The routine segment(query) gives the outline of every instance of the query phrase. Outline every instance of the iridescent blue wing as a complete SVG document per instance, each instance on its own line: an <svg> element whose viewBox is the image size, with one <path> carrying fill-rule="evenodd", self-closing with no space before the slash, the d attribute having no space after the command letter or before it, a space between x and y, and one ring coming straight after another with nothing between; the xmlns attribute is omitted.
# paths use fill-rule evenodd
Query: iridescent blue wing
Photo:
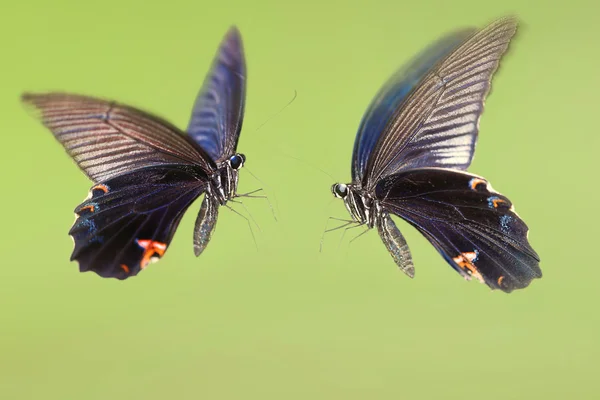
<svg viewBox="0 0 600 400"><path fill-rule="evenodd" d="M484 100L490 88L490 81L517 28L517 21L512 18L501 18L471 36L432 68L392 114L381 134L368 161L363 179L362 186L371 190L381 178L403 170L426 167L438 167L465 170L471 163L478 133L479 119L483 110Z"/></svg>
<svg viewBox="0 0 600 400"><path fill-rule="evenodd" d="M206 188L207 177L198 170L180 165L160 165L162 166L144 168L115 177L93 186L87 199L75 209L77 218L69 233L73 237L75 246L70 260L78 260L80 272L93 271L103 277L123 279L136 275L151 262L155 261L164 255L172 239L178 225L186 209Z"/></svg>
<svg viewBox="0 0 600 400"><path fill-rule="evenodd" d="M216 167L206 153L186 137L184 133L165 120L135 108L91 97L61 93L35 94L26 93L22 97L22 101L34 109L39 119L52 133L87 176L95 182L103 181L133 170L150 166L168 165L181 163L198 166L205 171L212 171Z"/></svg>
<svg viewBox="0 0 600 400"><path fill-rule="evenodd" d="M398 70L381 88L369 106L361 121L355 141L352 159L352 181L361 183L369 159L374 148L387 123L409 94L431 68L444 58L454 49L475 33L474 29L467 29L446 35L422 52L407 64Z"/></svg>
<svg viewBox="0 0 600 400"><path fill-rule="evenodd" d="M480 177L462 172L436 168L408 170L385 178L375 187L375 195L385 212L400 216L418 229L434 246L452 267L467 279L475 277L493 289L500 289L506 292L526 287L534 279L543 276L539 267L539 257L528 242L528 227L516 213L509 199L493 190L487 181Z"/></svg>
<svg viewBox="0 0 600 400"><path fill-rule="evenodd" d="M203 148L212 158L217 163L223 161L235 153L243 121L245 93L246 68L241 37L237 28L233 27L228 32L222 42L213 62L211 69L196 99L187 131L191 138Z"/></svg>

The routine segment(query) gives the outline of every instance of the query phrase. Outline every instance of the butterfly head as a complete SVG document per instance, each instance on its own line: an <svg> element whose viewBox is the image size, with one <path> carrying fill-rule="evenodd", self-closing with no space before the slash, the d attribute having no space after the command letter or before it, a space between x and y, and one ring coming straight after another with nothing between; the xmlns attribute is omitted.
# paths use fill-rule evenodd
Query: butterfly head
<svg viewBox="0 0 600 400"><path fill-rule="evenodd" d="M236 197L239 177L239 171L245 163L246 159L245 155L240 153L236 153L221 163L212 178L212 191L217 197L220 204L223 205L228 201Z"/></svg>
<svg viewBox="0 0 600 400"><path fill-rule="evenodd" d="M246 159L245 155L241 153L237 153L235 154L229 158L228 162L232 169L237 170L238 170L243 167L244 163L245 163Z"/></svg>
<svg viewBox="0 0 600 400"><path fill-rule="evenodd" d="M348 211L354 220L362 224L366 224L371 228L373 225L375 215L373 211L377 208L372 199L361 190L354 185L350 185L339 183L332 185L331 190L334 196L343 200Z"/></svg>
<svg viewBox="0 0 600 400"><path fill-rule="evenodd" d="M349 192L347 184L337 183L333 185L332 184L331 190L335 197L343 199L347 196Z"/></svg>

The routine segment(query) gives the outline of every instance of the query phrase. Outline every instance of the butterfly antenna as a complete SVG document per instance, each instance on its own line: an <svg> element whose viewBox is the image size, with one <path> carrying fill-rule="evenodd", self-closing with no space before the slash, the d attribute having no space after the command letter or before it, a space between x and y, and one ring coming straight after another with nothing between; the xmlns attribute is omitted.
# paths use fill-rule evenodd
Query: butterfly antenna
<svg viewBox="0 0 600 400"><path fill-rule="evenodd" d="M236 210L229 206L230 205L225 204L225 208L226 207L233 212L246 220L252 236L256 248L258 251L258 247L255 235L250 221L247 217L240 213Z"/></svg>
<svg viewBox="0 0 600 400"><path fill-rule="evenodd" d="M264 187L272 193L274 204L275 202L275 209L273 206L268 197L269 196L248 196L259 191L264 190L261 188L256 190L245 194L239 195L241 197L246 197L265 198L273 214L275 221L277 221L276 213L279 214L279 210L278 203L276 197L275 192L271 190L270 186L260 179L254 174L245 166L243 170L247 171L250 175Z"/></svg>
<svg viewBox="0 0 600 400"><path fill-rule="evenodd" d="M282 108L277 112L270 117L264 122L256 128L255 132L262 128L265 125L281 113L289 106L294 102L297 97L297 92L294 88L294 94L291 100Z"/></svg>

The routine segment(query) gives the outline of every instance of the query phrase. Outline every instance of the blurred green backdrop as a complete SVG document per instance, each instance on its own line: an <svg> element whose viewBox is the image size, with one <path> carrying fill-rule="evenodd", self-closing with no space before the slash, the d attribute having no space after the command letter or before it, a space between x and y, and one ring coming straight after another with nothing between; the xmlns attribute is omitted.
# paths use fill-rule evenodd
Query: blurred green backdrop
<svg viewBox="0 0 600 400"><path fill-rule="evenodd" d="M559 2L509 0L496 3L466 0L405 2L395 1L171 1L158 5L144 1L106 0L100 3L27 1L3 3L0 18L2 61L0 104L2 111L0 239L3 261L0 270L0 399L432 399L529 399L598 398L599 329L597 248L598 136L599 50L598 2L579 0ZM507 295L459 278L417 231L401 223L416 262L417 277L413 282L398 271L375 231L337 249L339 235L327 236L323 254L318 251L326 216L348 216L341 202L332 200L329 188L333 182L318 167L342 181L349 181L352 144L358 123L374 93L396 68L444 32L470 25L481 26L506 13L517 13L524 23L494 82L482 121L478 150L471 171L487 177L497 189L509 196L531 229L530 240L540 254L544 276L525 290ZM224 209L209 249L197 260L192 253L192 229L199 202L188 211L166 257L136 278L121 282L78 273L76 263L70 263L72 210L86 196L90 184L45 129L25 113L18 100L21 91L63 90L112 98L153 111L185 128L193 101L222 35L231 24L238 24L244 37L249 72L247 108L239 149L248 156L247 168L261 179L279 210L279 222L274 221L266 204L259 200L245 203L261 226L257 251L245 221ZM241 191L264 186L242 171ZM289 101L297 89L298 99L280 115L270 118Z"/></svg>

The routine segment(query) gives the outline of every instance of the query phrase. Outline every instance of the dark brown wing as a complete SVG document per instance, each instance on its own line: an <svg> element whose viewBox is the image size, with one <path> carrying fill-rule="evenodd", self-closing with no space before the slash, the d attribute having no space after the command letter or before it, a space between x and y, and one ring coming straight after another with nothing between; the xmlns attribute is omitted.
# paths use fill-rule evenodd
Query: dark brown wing
<svg viewBox="0 0 600 400"><path fill-rule="evenodd" d="M209 156L200 148L187 139L181 131L166 121L135 108L91 97L63 93L31 94L27 93L22 96L23 102L34 107L40 120L54 135L89 178L96 182L108 180L120 174L144 167L175 164L190 164L199 166L206 171L211 171L216 167Z"/></svg>

